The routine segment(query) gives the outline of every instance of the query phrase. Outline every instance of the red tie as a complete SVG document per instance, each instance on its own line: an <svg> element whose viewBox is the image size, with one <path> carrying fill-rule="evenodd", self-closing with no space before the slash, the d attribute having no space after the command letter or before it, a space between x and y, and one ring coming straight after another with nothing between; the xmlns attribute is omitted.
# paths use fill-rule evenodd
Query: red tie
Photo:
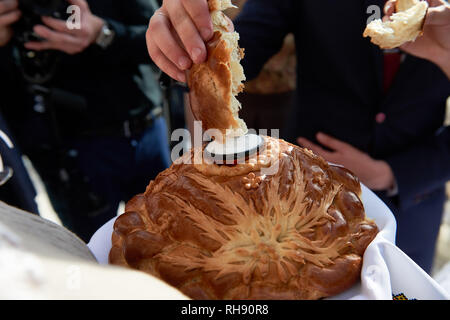
<svg viewBox="0 0 450 320"><path fill-rule="evenodd" d="M400 67L401 61L401 53L397 50L394 51L392 50L388 51L384 51L384 64L383 83L384 93L388 92L388 91L391 86Z"/></svg>
<svg viewBox="0 0 450 320"><path fill-rule="evenodd" d="M384 50L384 66L383 81L383 85L384 93L387 93L393 82L398 71L400 67L401 61L401 54L398 49L391 50Z"/></svg>

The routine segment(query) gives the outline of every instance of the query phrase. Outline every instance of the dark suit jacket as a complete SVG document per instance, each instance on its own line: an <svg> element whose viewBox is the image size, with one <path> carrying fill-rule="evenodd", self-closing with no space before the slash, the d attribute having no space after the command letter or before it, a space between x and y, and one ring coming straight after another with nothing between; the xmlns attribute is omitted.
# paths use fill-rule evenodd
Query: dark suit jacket
<svg viewBox="0 0 450 320"><path fill-rule="evenodd" d="M313 140L317 131L322 131L347 142L376 158L386 160L392 167L399 189L398 198L388 198L379 194L391 207L397 216L399 245L426 269L430 268L434 244L439 226L444 198L443 188L446 181L450 180L450 127L444 127L446 100L450 93L450 82L438 68L427 61L409 56L405 59L389 92L385 95L382 88L383 52L362 35L371 13L366 13L369 5L378 5L383 10L384 0L357 1L313 0L249 0L234 24L241 37L240 46L245 48L244 69L249 79L256 76L267 59L279 50L285 35L291 31L295 34L298 59L298 77L297 100L285 138L294 142L296 137L303 136ZM385 113L387 119L382 123L376 123L375 118L379 112ZM421 251L416 258L415 251Z"/></svg>

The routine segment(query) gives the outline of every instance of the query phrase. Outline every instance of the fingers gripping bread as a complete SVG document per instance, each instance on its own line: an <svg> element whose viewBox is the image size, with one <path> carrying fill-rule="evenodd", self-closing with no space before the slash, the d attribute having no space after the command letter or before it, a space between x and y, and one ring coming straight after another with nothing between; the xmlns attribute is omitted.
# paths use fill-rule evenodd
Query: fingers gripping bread
<svg viewBox="0 0 450 320"><path fill-rule="evenodd" d="M364 37L371 37L371 42L379 46L383 49L390 49L398 47L409 41L414 41L421 33L426 13L428 8L428 4L426 1L412 0L396 0L396 13L394 13L388 21L383 22L379 19L372 21L366 28L363 34Z"/></svg>
<svg viewBox="0 0 450 320"><path fill-rule="evenodd" d="M242 83L245 79L244 71L239 61L244 57L243 49L238 47L239 34L233 31L231 23L222 11L233 6L230 0L209 0L208 2L214 29L214 36L207 44L208 57L206 62L194 65L189 72L188 79L190 103L195 119L202 121L204 130L217 129L228 136L239 136L247 133L247 127L244 121L238 117L241 106L235 96L242 91L244 87Z"/></svg>

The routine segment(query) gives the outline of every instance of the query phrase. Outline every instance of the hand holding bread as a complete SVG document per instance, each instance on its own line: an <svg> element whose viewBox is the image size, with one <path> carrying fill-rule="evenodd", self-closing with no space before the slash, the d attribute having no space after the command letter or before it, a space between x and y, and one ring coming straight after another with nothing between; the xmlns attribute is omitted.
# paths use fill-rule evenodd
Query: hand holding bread
<svg viewBox="0 0 450 320"><path fill-rule="evenodd" d="M450 6L447 1L441 0L430 0L426 1L412 0L391 0L386 3L384 10L386 15L382 20L376 20L371 22L367 27L363 35L366 37L371 37L371 41L384 49L396 48L397 47L410 54L430 61L438 65L447 75L450 79Z"/></svg>
<svg viewBox="0 0 450 320"><path fill-rule="evenodd" d="M150 56L156 65L164 72L178 81L185 82L185 71L191 68L193 63L202 63L206 58L207 54L205 42L211 39L213 35L213 28L207 0L164 0L162 6L151 18L147 34L147 44Z"/></svg>
<svg viewBox="0 0 450 320"><path fill-rule="evenodd" d="M395 8L394 13L387 19L378 19L373 21L368 24L363 34L364 37L370 37L372 42L384 49L391 49L396 48L407 42L416 40L415 39L422 34L422 29L426 13L428 8L428 4L426 1L412 0L397 0L389 8Z"/></svg>
<svg viewBox="0 0 450 320"><path fill-rule="evenodd" d="M233 23L222 11L234 6L230 0L197 0L193 1L171 0L164 1L163 5L151 19L147 35L148 50L153 60L163 71L176 80L188 83L190 90L189 94L191 110L195 119L201 121L205 131L210 129L219 130L219 135L214 135L215 139L222 140L223 136L241 136L247 133L247 127L243 120L237 116L241 106L235 96L242 91L245 77L240 61L243 57L243 50L238 47L239 34L235 32Z"/></svg>
<svg viewBox="0 0 450 320"><path fill-rule="evenodd" d="M430 61L438 65L446 74L450 80L450 5L447 1L441 0L429 0L429 8L425 18L423 29L423 35L413 42L406 43L399 48L410 54Z"/></svg>

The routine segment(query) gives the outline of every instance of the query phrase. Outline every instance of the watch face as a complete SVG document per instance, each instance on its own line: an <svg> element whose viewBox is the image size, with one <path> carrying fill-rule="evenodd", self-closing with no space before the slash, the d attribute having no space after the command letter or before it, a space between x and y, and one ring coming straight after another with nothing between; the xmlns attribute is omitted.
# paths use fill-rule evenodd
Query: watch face
<svg viewBox="0 0 450 320"><path fill-rule="evenodd" d="M105 49L106 48L111 44L114 38L115 34L113 30L107 25L105 24L102 29L98 38L96 42L99 46Z"/></svg>

